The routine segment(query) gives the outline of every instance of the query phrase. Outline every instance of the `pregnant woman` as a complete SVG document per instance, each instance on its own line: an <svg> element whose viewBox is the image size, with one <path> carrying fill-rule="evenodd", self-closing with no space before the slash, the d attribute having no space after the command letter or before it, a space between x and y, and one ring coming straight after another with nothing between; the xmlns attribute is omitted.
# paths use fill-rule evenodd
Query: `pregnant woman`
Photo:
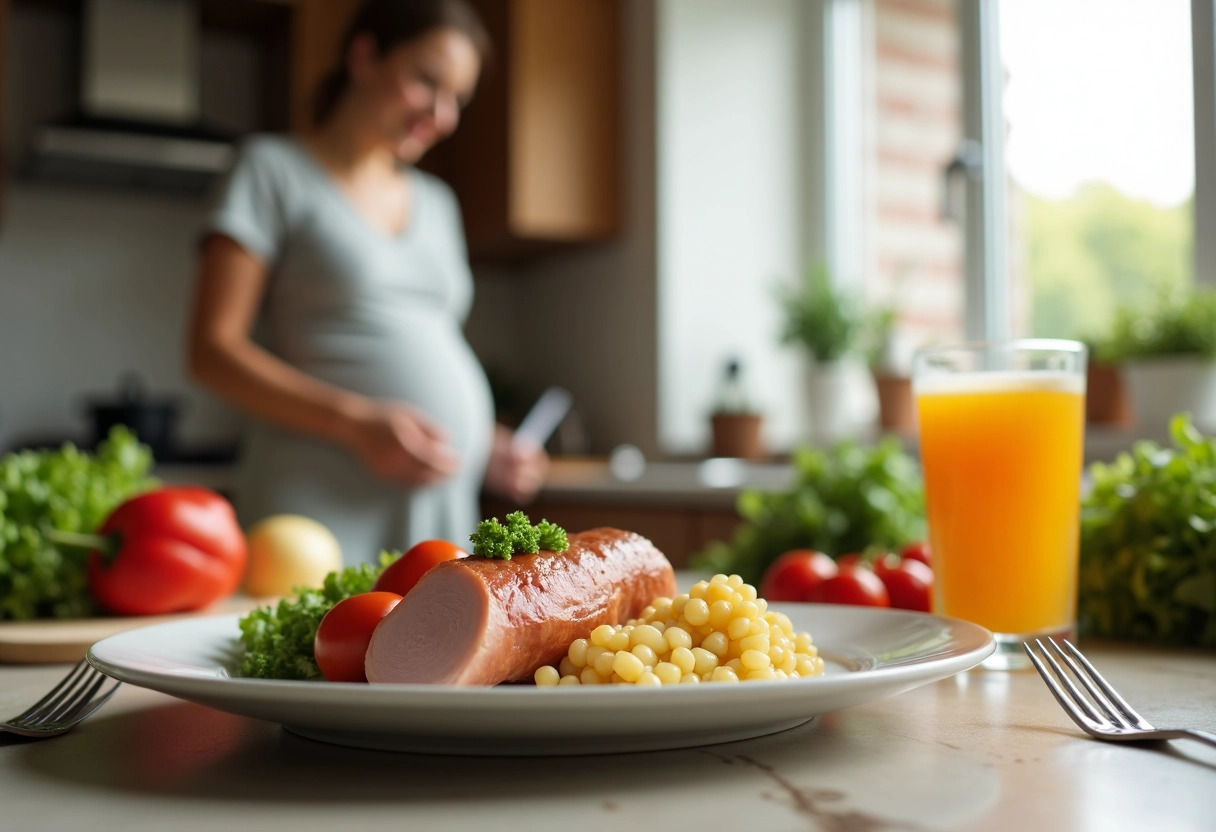
<svg viewBox="0 0 1216 832"><path fill-rule="evenodd" d="M523 503L539 489L548 463L542 448L512 443L510 430L494 424L488 382L461 329L472 302L472 284L458 204L445 183L412 167L428 150L456 128L462 108L473 94L489 43L483 25L463 0L370 0L355 14L345 37L341 63L319 88L313 128L297 136L255 136L246 141L218 197L204 233L189 351L192 377L255 418L244 446L236 504L245 525L274 513L297 513L315 518L337 534L347 562L374 561L382 548L401 549L428 537L464 542L476 526L481 486Z"/></svg>

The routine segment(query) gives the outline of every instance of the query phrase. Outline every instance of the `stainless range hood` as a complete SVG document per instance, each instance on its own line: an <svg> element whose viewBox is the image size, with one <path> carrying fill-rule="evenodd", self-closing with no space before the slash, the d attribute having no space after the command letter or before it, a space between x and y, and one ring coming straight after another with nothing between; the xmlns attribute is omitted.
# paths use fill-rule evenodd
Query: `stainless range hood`
<svg viewBox="0 0 1216 832"><path fill-rule="evenodd" d="M194 0L85 0L83 17L80 98L76 113L37 128L22 172L37 180L195 192L205 189L218 172L225 171L233 155L233 136L201 123L199 64L199 14Z"/></svg>

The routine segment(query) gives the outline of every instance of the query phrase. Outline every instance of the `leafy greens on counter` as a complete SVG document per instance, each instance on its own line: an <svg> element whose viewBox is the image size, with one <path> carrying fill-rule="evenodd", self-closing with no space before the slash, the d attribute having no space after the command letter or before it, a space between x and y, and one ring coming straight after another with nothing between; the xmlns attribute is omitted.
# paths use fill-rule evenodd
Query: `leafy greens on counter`
<svg viewBox="0 0 1216 832"><path fill-rule="evenodd" d="M1097 635L1216 647L1216 441L1201 436L1186 416L1176 416L1170 426L1173 448L1142 440L1112 463L1091 465L1092 489L1083 501L1081 524L1078 620L1083 631Z"/></svg>
<svg viewBox="0 0 1216 832"><path fill-rule="evenodd" d="M845 441L826 451L816 448L799 448L791 459L797 481L785 492L745 491L739 497L737 509L743 519L730 542L715 542L692 560L695 569L738 574L750 583L758 584L767 566L785 551L801 548L817 549L834 557L878 546L893 548L924 538L924 493L919 466L894 437L887 437L869 449L853 441Z"/></svg>
<svg viewBox="0 0 1216 832"><path fill-rule="evenodd" d="M0 619L73 618L94 614L97 608L88 588L87 566L88 550L56 544L47 539L47 531L93 533L118 505L133 495L157 486L157 481L147 476L152 463L152 453L125 427L116 427L92 454L67 443L56 450L28 450L9 453L0 458Z"/></svg>

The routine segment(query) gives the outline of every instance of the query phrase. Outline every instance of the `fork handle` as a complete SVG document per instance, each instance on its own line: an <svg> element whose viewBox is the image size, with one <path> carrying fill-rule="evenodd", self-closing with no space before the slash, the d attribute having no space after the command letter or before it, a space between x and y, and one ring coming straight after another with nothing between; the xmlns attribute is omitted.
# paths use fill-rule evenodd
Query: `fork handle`
<svg viewBox="0 0 1216 832"><path fill-rule="evenodd" d="M1183 729L1178 732L1179 738L1185 738L1197 740L1207 744L1216 748L1216 734L1205 731L1193 729Z"/></svg>

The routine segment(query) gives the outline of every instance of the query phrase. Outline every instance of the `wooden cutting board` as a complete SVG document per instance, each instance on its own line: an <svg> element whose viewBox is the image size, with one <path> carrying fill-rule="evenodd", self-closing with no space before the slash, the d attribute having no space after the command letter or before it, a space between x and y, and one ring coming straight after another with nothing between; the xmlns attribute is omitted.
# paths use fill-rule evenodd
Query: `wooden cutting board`
<svg viewBox="0 0 1216 832"><path fill-rule="evenodd" d="M75 662L83 658L88 648L98 640L129 629L202 616L248 612L256 607L277 604L277 598L255 599L245 596L233 596L200 611L160 616L114 617L82 619L44 620L0 623L0 663L21 663L30 664Z"/></svg>

